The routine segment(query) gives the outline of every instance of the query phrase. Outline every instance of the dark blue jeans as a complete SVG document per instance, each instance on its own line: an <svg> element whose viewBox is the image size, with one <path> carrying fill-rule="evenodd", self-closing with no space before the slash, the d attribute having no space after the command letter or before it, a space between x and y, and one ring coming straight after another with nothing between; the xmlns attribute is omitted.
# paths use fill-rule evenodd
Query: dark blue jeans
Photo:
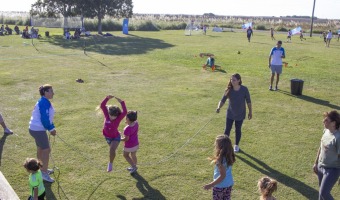
<svg viewBox="0 0 340 200"><path fill-rule="evenodd" d="M334 199L331 194L331 191L333 187L336 183L340 175L340 168L325 168L318 166L318 171L319 189L319 200L334 200Z"/></svg>
<svg viewBox="0 0 340 200"><path fill-rule="evenodd" d="M236 132L235 142L236 146L237 144L238 146L241 139L241 129L243 121L243 120L239 121L235 121L235 134ZM234 120L227 118L226 121L226 126L224 134L229 136L230 136L230 134L234 121Z"/></svg>

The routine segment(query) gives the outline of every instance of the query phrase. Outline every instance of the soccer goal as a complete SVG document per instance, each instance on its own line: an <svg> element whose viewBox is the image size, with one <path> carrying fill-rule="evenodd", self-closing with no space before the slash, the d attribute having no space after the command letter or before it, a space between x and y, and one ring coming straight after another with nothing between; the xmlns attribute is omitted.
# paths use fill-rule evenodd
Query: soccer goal
<svg viewBox="0 0 340 200"><path fill-rule="evenodd" d="M203 25L201 20L189 20L186 27L185 31L185 35L188 36L194 35L203 34Z"/></svg>
<svg viewBox="0 0 340 200"><path fill-rule="evenodd" d="M46 18L36 17L32 17L31 20L31 25L37 27L57 28L82 28L83 26L83 21L82 17L69 17L63 18L65 17L57 18Z"/></svg>

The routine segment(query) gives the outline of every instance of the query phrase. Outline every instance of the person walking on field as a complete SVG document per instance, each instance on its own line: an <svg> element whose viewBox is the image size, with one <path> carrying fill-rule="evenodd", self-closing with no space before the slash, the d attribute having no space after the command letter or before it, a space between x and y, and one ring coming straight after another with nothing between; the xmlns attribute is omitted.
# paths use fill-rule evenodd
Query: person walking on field
<svg viewBox="0 0 340 200"><path fill-rule="evenodd" d="M335 198L331 195L331 191L340 176L340 114L335 110L324 113L323 126L324 124L323 137L322 135L320 146L317 152L316 158L313 167L313 172L317 175L319 182L319 200L334 200ZM338 197L335 199L339 199L339 195Z"/></svg>
<svg viewBox="0 0 340 200"><path fill-rule="evenodd" d="M282 58L285 58L285 51L283 47L281 47L282 45L282 41L279 40L276 45L276 47L273 47L271 51L270 50L269 61L269 65L268 65L271 70L271 74L269 90L273 91L273 84L275 75L276 73L276 84L274 89L275 91L278 90L279 77L282 72Z"/></svg>
<svg viewBox="0 0 340 200"><path fill-rule="evenodd" d="M239 144L241 139L242 134L241 130L243 122L246 117L246 104L248 107L248 119L250 120L252 117L252 108L250 94L248 88L242 85L242 81L240 75L236 73L232 75L227 86L221 100L219 102L217 107L216 112L219 113L221 108L225 103L227 99L229 99L229 103L227 111L226 122L226 126L224 134L229 137L234 122L235 120L235 135L236 133L235 141L234 152L240 152Z"/></svg>
<svg viewBox="0 0 340 200"><path fill-rule="evenodd" d="M248 41L249 43L252 35L253 35L253 31L251 27L249 26L247 30L247 35Z"/></svg>
<svg viewBox="0 0 340 200"><path fill-rule="evenodd" d="M292 32L289 28L287 35L287 42L293 42L291 41L292 33Z"/></svg>
<svg viewBox="0 0 340 200"><path fill-rule="evenodd" d="M271 35L271 39L274 40L276 40L274 36L274 29L272 27L270 30Z"/></svg>
<svg viewBox="0 0 340 200"><path fill-rule="evenodd" d="M326 46L329 47L330 43L331 40L333 36L332 37L332 32L333 31L329 30L326 37Z"/></svg>

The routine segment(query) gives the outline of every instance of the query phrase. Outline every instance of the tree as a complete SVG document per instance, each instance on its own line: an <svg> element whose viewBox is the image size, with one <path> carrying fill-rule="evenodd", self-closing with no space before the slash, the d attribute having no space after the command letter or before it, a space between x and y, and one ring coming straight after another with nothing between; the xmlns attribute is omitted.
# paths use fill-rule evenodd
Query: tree
<svg viewBox="0 0 340 200"><path fill-rule="evenodd" d="M132 0L37 0L36 4L32 4L31 11L31 15L37 15L47 17L56 17L59 13L64 17L80 15L83 17L87 17L91 18L98 17L98 33L101 34L102 32L102 20L106 15L114 17L131 17L133 13L132 10L133 9Z"/></svg>
<svg viewBox="0 0 340 200"><path fill-rule="evenodd" d="M122 17L126 18L131 17L133 13L132 8L133 10L132 0L80 0L82 4L78 6L82 12L85 17L87 17L92 18L97 17L98 21L98 33L101 34L102 32L102 20L106 15L119 18Z"/></svg>
<svg viewBox="0 0 340 200"><path fill-rule="evenodd" d="M80 13L75 13L76 3L78 1L74 0L37 0L37 2L33 4L32 4L30 12L32 16L37 15L41 17L58 17L56 16L61 15L64 17L75 16Z"/></svg>

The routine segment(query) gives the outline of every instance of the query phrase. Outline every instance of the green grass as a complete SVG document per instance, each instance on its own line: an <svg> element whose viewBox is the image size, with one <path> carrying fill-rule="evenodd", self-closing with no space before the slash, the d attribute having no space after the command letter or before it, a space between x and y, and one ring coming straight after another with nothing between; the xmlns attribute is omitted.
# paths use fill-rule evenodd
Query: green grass
<svg viewBox="0 0 340 200"><path fill-rule="evenodd" d="M333 39L330 48L324 47L322 38L314 37L302 42L294 35L292 43L284 43L288 65L283 71L278 92L268 91L270 73L267 65L269 51L276 43L270 39L269 32L255 32L250 44L243 33L214 33L209 30L208 35L184 36L184 31L132 32L128 36L113 31L114 37L93 36L74 41L65 41L61 36L62 29L49 29L51 37L37 40L25 40L16 35L0 37L1 61L0 82L0 107L7 124L16 133L7 137L3 136L0 145L1 170L21 199L28 197L27 174L22 165L26 157L36 157L36 146L28 131L28 124L33 107L39 97L38 86L47 83L53 84L55 96L52 101L56 110L55 123L59 137L51 138L52 152L50 167L55 166L59 168L54 177L58 182L46 185L48 199L211 199L211 191L202 190L202 186L212 180L213 167L206 158L212 155L215 136L223 133L225 122L225 110L216 115L215 108L232 73L241 73L243 84L250 89L253 108L253 119L244 121L242 139L240 145L243 152L238 154L233 170L235 183L232 195L234 199L258 199L257 180L263 176L269 176L278 180L279 186L275 195L279 199L317 199L318 180L311 170L322 133L322 113L333 109L340 110L340 61L339 57L340 43ZM119 146L112 173L105 173L108 156L108 147L101 133L103 119L95 109L108 93L125 99L128 109L139 110L138 120L140 124L140 149L138 153L139 166L138 175L130 176L125 169L127 163L122 155L123 143ZM198 56L202 52L215 53L216 62L224 70L214 72L201 70L205 59ZM290 82L292 78L304 79L303 96L290 95ZM340 196L340 186L335 186L332 193L334 197ZM276 34L276 38L285 41L285 35ZM76 78L82 78L86 83L75 83ZM234 142L234 133L230 136ZM122 121L120 129L125 125ZM43 34L46 29L41 28Z"/></svg>

